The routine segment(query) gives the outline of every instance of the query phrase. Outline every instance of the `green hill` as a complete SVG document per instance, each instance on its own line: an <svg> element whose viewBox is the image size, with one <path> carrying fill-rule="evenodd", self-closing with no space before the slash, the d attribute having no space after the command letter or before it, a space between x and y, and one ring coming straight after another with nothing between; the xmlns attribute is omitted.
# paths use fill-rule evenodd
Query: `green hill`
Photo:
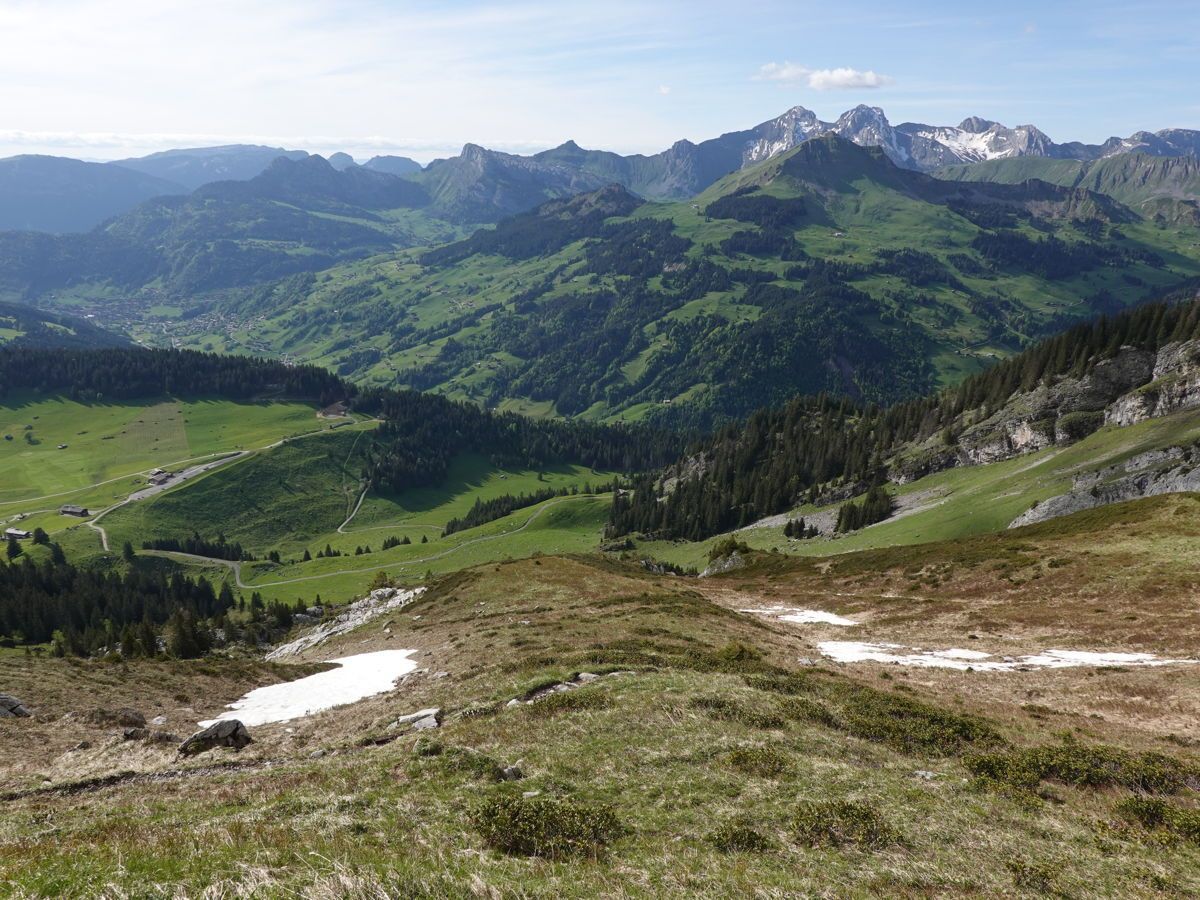
<svg viewBox="0 0 1200 900"><path fill-rule="evenodd" d="M192 345L251 346L320 363L360 382L407 385L506 409L607 420L636 419L707 425L801 393L827 391L888 402L955 381L1071 322L1144 300L1200 270L1195 228L1160 228L1104 194L1043 184L957 184L895 167L882 153L827 136L722 180L691 202L646 204L614 185L588 199L557 200L454 245L378 257L335 268L304 284L283 284L223 303L222 313L246 324L221 333L204 324L170 326L171 338Z"/></svg>

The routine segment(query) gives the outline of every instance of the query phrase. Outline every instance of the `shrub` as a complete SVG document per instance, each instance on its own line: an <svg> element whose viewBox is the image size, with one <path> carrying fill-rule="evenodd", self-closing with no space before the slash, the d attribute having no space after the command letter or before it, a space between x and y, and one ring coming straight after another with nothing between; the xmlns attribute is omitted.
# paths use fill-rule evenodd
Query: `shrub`
<svg viewBox="0 0 1200 900"><path fill-rule="evenodd" d="M1128 798L1117 804L1116 812L1122 819L1148 830L1174 833L1194 843L1200 844L1200 810L1184 808L1167 802L1162 799L1136 796Z"/></svg>
<svg viewBox="0 0 1200 900"><path fill-rule="evenodd" d="M808 801L799 805L792 819L792 829L798 843L809 847L828 846L840 847L850 843L871 849L899 842L900 835L872 806L858 801L832 800L828 801Z"/></svg>
<svg viewBox="0 0 1200 900"><path fill-rule="evenodd" d="M778 667L764 659L763 654L755 648L738 642L733 642L715 651L701 650L688 650L682 665L697 671L718 672L732 674L760 674L764 673L777 674L781 671Z"/></svg>
<svg viewBox="0 0 1200 900"><path fill-rule="evenodd" d="M709 834L708 839L717 849L727 853L738 852L759 853L769 851L775 847L775 842L743 820L734 820L723 824Z"/></svg>
<svg viewBox="0 0 1200 900"><path fill-rule="evenodd" d="M1007 865L1012 874L1015 886L1045 895L1052 893L1055 871L1055 867L1046 862L1028 861L1009 861Z"/></svg>
<svg viewBox="0 0 1200 900"><path fill-rule="evenodd" d="M527 709L530 716L546 717L566 712L571 712L589 709L602 709L611 706L611 699L608 693L594 688L579 689L549 694L535 701Z"/></svg>
<svg viewBox="0 0 1200 900"><path fill-rule="evenodd" d="M779 708L783 715L789 719L821 725L828 727L837 727L838 723L833 715L824 705L817 701L802 697L789 697L781 702Z"/></svg>
<svg viewBox="0 0 1200 900"><path fill-rule="evenodd" d="M511 794L501 794L487 800L472 811L470 819L488 845L503 852L515 855L560 858L578 854L597 855L602 848L620 835L622 828L614 812L608 807L567 798L559 799L544 797L528 798Z"/></svg>
<svg viewBox="0 0 1200 900"><path fill-rule="evenodd" d="M732 768L742 774L765 778L776 778L788 772L791 768L789 758L777 749L770 747L746 747L732 750L727 757L727 761Z"/></svg>
<svg viewBox="0 0 1200 900"><path fill-rule="evenodd" d="M744 682L754 689L788 695L814 692L816 688L809 676L797 674L758 674L743 676Z"/></svg>
<svg viewBox="0 0 1200 900"><path fill-rule="evenodd" d="M710 563L724 557L730 556L736 553L741 554L745 554L751 552L751 548L745 543L738 540L734 536L729 536L715 543L710 549L708 555L708 559Z"/></svg>
<svg viewBox="0 0 1200 900"><path fill-rule="evenodd" d="M1005 741L991 725L980 719L936 708L915 699L868 688L854 688L846 698L841 710L842 727L854 736L886 744L904 752L953 755L973 746L1001 746Z"/></svg>
<svg viewBox="0 0 1200 900"><path fill-rule="evenodd" d="M784 721L780 716L755 712L730 699L722 697L711 696L694 698L689 704L691 708L705 711L710 717L718 720L739 722L753 728L766 729L774 729L783 727Z"/></svg>
<svg viewBox="0 0 1200 900"><path fill-rule="evenodd" d="M1150 793L1175 793L1200 777L1195 767L1160 753L1151 752L1135 754L1107 745L1085 746L1071 740L1058 745L1001 752L970 755L964 759L965 766L975 775L1023 788L1032 788L1044 780L1054 780L1078 787L1122 786L1134 790Z"/></svg>
<svg viewBox="0 0 1200 900"><path fill-rule="evenodd" d="M415 756L424 758L437 756L443 753L445 749L444 745L438 740L433 738L422 737L414 744L413 752Z"/></svg>

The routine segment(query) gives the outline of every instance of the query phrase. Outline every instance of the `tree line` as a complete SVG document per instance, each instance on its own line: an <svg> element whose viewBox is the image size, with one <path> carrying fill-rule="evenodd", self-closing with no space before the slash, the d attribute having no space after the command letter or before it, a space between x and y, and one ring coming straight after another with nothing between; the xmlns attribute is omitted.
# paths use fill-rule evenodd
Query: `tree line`
<svg viewBox="0 0 1200 900"><path fill-rule="evenodd" d="M1189 283L1166 300L1079 324L944 391L884 408L826 394L797 397L782 406L758 410L744 422L721 429L710 439L698 442L667 471L639 475L631 490L615 493L610 513L610 532L619 535L635 532L695 540L745 526L765 516L786 512L802 499L817 500L821 486L834 481L868 488L886 480L889 455L905 444L940 434L947 445L953 444L966 414L977 420L991 415L1017 393L1063 376L1081 377L1125 346L1154 351L1169 343L1200 338L1200 300L1193 300L1198 283ZM861 520L842 523L859 528L884 507L877 496ZM676 479L671 491L663 490L664 476L692 472Z"/></svg>

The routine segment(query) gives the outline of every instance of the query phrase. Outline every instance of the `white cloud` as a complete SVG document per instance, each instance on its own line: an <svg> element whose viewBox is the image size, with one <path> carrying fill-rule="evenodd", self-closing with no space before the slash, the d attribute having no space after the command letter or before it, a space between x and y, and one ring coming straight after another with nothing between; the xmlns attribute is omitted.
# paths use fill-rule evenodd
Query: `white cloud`
<svg viewBox="0 0 1200 900"><path fill-rule="evenodd" d="M862 71L846 67L841 68L817 70L810 74L808 80L809 86L816 90L833 90L862 88L871 89L879 88L889 83L890 79L871 70Z"/></svg>
<svg viewBox="0 0 1200 900"><path fill-rule="evenodd" d="M890 83L891 79L872 70L859 70L848 67L815 70L805 66L786 61L782 63L772 62L761 66L754 80L772 81L791 84L802 83L815 90L876 89Z"/></svg>
<svg viewBox="0 0 1200 900"><path fill-rule="evenodd" d="M671 87L667 85L660 85L658 88L658 93L663 96L668 96L671 92Z"/></svg>

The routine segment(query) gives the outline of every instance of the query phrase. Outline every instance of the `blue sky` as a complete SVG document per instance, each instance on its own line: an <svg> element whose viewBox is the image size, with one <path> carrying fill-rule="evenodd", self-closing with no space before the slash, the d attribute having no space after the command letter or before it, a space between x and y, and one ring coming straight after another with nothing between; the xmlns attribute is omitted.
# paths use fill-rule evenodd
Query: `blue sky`
<svg viewBox="0 0 1200 900"><path fill-rule="evenodd" d="M453 153L466 141L522 153L572 139L584 146L652 153L683 137L698 140L758 123L799 103L829 120L860 102L883 107L891 120L954 124L972 114L1012 124L1035 123L1058 141L1089 141L1166 127L1200 127L1200 4L1198 0L1002 2L703 2L398 2L379 0L205 0L0 0L0 153L45 152L92 158L117 158L174 146L254 141L325 152L343 149L362 159L381 152L410 155L423 161Z"/></svg>

